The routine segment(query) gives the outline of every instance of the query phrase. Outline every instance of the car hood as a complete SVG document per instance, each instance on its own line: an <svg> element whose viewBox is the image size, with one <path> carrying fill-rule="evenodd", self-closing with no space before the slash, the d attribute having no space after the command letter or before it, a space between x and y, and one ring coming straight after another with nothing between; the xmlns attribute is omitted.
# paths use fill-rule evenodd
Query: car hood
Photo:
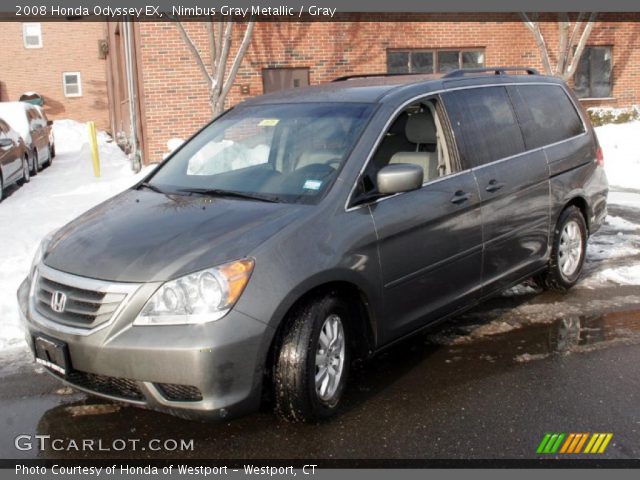
<svg viewBox="0 0 640 480"><path fill-rule="evenodd" d="M50 267L72 274L111 281L132 282L165 281L186 274L248 256L259 245L297 219L308 206L216 197L168 195L150 191L127 190L87 212L56 232L44 255L44 263Z"/></svg>

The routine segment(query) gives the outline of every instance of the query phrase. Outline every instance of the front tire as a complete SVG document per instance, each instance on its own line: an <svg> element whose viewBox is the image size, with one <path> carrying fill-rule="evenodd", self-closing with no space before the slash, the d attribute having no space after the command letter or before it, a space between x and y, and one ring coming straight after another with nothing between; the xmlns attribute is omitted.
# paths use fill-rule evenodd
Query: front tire
<svg viewBox="0 0 640 480"><path fill-rule="evenodd" d="M563 292L574 286L577 282L582 271L586 254L586 246L588 237L586 223L582 212L576 206L570 206L563 211L557 223L554 233L554 241L548 269L536 278L538 284L544 289Z"/></svg>
<svg viewBox="0 0 640 480"><path fill-rule="evenodd" d="M347 304L339 297L332 293L318 296L293 311L289 326L285 332L276 362L274 374L274 383L276 411L280 417L292 422L311 422L330 417L337 412L347 381L350 358L348 327L349 309Z"/></svg>

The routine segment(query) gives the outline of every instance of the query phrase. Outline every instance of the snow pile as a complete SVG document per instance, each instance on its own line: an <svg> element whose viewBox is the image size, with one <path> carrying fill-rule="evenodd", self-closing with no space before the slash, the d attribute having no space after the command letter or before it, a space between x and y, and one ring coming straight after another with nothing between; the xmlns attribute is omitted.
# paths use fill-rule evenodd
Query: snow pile
<svg viewBox="0 0 640 480"><path fill-rule="evenodd" d="M136 175L132 172L129 161L123 152L101 131L98 136L101 165L101 178L94 178L86 125L68 119L54 122L56 155L52 166L43 170L27 184L19 188L11 187L6 190L7 197L0 205L0 237L2 241L2 256L0 260L0 349L22 345L23 334L19 326L16 292L19 285L26 276L36 249L42 237L52 230L57 229L92 207L127 188L139 180L144 172Z"/></svg>
<svg viewBox="0 0 640 480"><path fill-rule="evenodd" d="M640 189L640 120L621 124L608 124L595 129L599 142L604 154L605 168L610 185L627 188Z"/></svg>
<svg viewBox="0 0 640 480"><path fill-rule="evenodd" d="M612 282L619 285L640 285L640 264L625 266L604 269L589 277L586 283L587 286L598 285L604 282Z"/></svg>

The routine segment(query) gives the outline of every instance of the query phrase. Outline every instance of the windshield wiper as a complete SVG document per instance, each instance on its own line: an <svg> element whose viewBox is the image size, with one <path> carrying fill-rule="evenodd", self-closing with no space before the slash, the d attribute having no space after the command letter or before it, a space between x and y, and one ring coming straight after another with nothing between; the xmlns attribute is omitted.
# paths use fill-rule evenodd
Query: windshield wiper
<svg viewBox="0 0 640 480"><path fill-rule="evenodd" d="M138 185L138 189L143 187L146 188L147 188L158 193L164 194L165 192L156 186L146 181L144 182L143 182Z"/></svg>
<svg viewBox="0 0 640 480"><path fill-rule="evenodd" d="M195 188L186 188L184 189L178 189L177 192L182 192L212 196L229 197L260 201L274 203L278 203L278 199L273 197L252 193L238 191L219 189Z"/></svg>

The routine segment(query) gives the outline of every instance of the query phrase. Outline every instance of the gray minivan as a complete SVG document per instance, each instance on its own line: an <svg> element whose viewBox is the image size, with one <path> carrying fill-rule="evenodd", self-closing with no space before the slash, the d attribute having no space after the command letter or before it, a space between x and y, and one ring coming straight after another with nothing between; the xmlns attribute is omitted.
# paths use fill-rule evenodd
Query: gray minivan
<svg viewBox="0 0 640 480"><path fill-rule="evenodd" d="M339 409L352 358L368 356L424 328L448 318L531 276L549 289L566 290L579 281L588 237L600 227L606 213L607 184L601 151L590 122L571 91L558 79L539 75L533 69L494 69L454 71L444 76L365 76L253 98L231 109L198 132L137 185L94 208L44 239L18 295L28 341L38 362L70 386L108 398L191 418L223 419L255 410L266 395L273 399L278 413L289 420L308 421L330 416Z"/></svg>

